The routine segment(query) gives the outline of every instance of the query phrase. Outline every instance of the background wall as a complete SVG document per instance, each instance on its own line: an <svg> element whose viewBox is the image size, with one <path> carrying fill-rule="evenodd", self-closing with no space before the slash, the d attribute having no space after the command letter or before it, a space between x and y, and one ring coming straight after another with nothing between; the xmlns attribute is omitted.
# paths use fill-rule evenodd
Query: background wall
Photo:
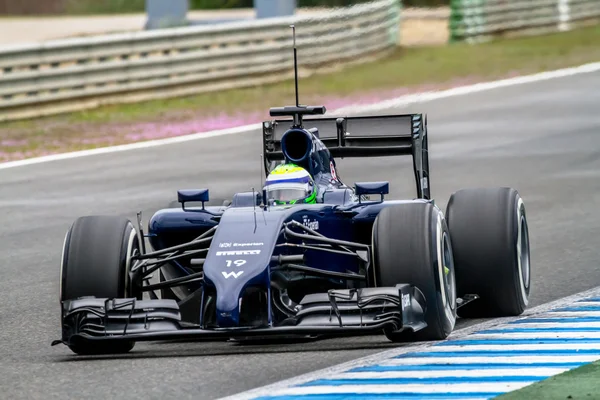
<svg viewBox="0 0 600 400"><path fill-rule="evenodd" d="M112 13L139 12L145 10L145 0L25 0L0 0L0 14L21 15L44 14L79 14ZM253 0L190 0L190 8L197 9L240 8L253 7ZM371 0L298 0L298 6L303 7L334 6L345 6L368 2ZM405 0L401 3L406 7L423 7L448 5L450 0Z"/></svg>

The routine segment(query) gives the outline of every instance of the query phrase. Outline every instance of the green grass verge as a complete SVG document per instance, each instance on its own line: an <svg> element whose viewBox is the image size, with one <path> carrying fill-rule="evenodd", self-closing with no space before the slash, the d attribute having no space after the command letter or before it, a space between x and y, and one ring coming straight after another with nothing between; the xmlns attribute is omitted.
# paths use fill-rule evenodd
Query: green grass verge
<svg viewBox="0 0 600 400"><path fill-rule="evenodd" d="M584 400L600 399L600 361L594 363L585 365L577 368L549 378L516 391L499 396L494 399L500 400L555 400L563 399Z"/></svg>
<svg viewBox="0 0 600 400"><path fill-rule="evenodd" d="M314 75L300 80L300 93L302 104L324 104L331 109L333 103L340 104L358 101L378 101L403 93L444 88L511 76L567 67L600 60L600 25L564 33L497 41L475 45L459 43L446 46L399 49L384 59L375 62L349 67L340 72ZM187 97L108 106L80 112L37 119L0 123L0 139L12 140L12 145L0 149L0 160L33 156L47 152L68 151L130 142L141 138L125 137L124 133L134 131L138 125L153 124L156 128L155 137L160 137L162 127L181 125L181 132L168 135L188 133L190 121L201 121L218 116L222 120L229 119L252 124L267 115L268 107L292 104L294 100L293 80L275 84L201 94ZM204 129L196 124L194 129Z"/></svg>

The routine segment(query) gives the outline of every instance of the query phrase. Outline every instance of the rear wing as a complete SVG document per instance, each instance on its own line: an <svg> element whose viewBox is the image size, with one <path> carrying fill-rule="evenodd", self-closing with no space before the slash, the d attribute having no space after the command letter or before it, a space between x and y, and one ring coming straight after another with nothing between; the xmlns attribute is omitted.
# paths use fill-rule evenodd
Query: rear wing
<svg viewBox="0 0 600 400"><path fill-rule="evenodd" d="M426 117L421 114L408 114L404 115L393 115L327 118L303 118L303 127L313 133L328 149L332 157L337 158L373 157L408 155L412 155L418 198L431 199L430 190L429 167ZM275 164L285 159L281 147L281 139L283 135L293 124L292 119L277 119L263 122L263 148L265 167L267 175Z"/></svg>

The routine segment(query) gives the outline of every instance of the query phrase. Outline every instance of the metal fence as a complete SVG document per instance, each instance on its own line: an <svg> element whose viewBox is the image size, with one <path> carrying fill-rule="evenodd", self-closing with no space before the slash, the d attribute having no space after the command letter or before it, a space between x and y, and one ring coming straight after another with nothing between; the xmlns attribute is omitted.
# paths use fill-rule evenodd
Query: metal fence
<svg viewBox="0 0 600 400"><path fill-rule="evenodd" d="M591 20L597 20L600 16L600 0L451 0L450 35L450 41L463 41L478 42L501 36L514 36L530 34L537 34L570 30L572 26Z"/></svg>
<svg viewBox="0 0 600 400"><path fill-rule="evenodd" d="M190 94L278 81L289 78L293 72L292 42L290 24L296 24L300 71L307 72L325 64L346 63L382 54L397 45L399 38L400 4L399 0L380 0L348 8L336 9L318 16L278 18L232 23L208 27L190 27L54 41L31 45L0 49L0 121L28 117L39 116L94 107L103 104L129 102Z"/></svg>

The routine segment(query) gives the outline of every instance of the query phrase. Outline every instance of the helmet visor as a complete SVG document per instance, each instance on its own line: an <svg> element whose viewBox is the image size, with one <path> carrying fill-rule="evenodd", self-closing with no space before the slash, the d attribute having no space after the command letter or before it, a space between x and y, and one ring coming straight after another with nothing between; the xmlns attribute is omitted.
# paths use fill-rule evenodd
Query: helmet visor
<svg viewBox="0 0 600 400"><path fill-rule="evenodd" d="M288 202L302 200L311 195L310 186L307 184L280 184L278 185L271 185L267 186L267 199L279 202Z"/></svg>

